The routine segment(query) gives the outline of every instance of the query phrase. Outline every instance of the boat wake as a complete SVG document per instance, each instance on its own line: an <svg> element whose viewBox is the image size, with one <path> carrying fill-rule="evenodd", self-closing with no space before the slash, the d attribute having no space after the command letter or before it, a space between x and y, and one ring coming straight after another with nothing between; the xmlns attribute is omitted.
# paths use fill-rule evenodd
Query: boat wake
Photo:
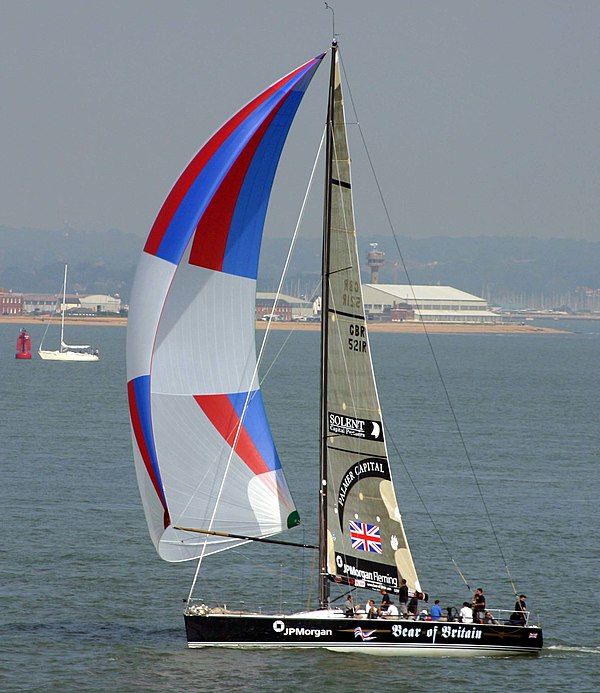
<svg viewBox="0 0 600 693"><path fill-rule="evenodd" d="M546 648L546 654L550 656L555 653L570 653L585 654L600 655L600 646L593 647L587 646L578 646L556 645L552 645L547 647Z"/></svg>

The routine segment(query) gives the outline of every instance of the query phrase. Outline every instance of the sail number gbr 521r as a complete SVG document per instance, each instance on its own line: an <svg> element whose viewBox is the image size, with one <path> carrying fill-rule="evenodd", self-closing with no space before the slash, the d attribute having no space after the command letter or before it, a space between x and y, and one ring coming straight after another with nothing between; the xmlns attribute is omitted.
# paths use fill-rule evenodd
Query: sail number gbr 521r
<svg viewBox="0 0 600 693"><path fill-rule="evenodd" d="M367 351L366 329L364 325L356 324L349 324L349 332L350 336L348 339L348 347L350 351L365 352Z"/></svg>

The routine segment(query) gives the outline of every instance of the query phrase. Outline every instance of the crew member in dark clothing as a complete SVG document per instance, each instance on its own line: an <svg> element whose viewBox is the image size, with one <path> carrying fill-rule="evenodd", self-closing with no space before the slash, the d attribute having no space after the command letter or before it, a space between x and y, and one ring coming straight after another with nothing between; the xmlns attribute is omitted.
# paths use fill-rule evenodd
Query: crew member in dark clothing
<svg viewBox="0 0 600 693"><path fill-rule="evenodd" d="M473 617L475 623L482 623L484 619L485 615L486 603L485 597L483 594L483 588L477 588L472 601Z"/></svg>
<svg viewBox="0 0 600 693"><path fill-rule="evenodd" d="M387 590L381 588L380 593L382 594L382 598L381 603L379 609L379 614L385 614L391 602L391 599Z"/></svg>
<svg viewBox="0 0 600 693"><path fill-rule="evenodd" d="M408 592L408 588L406 579L401 579L401 585L399 589L399 602L400 612L402 616L407 616Z"/></svg>
<svg viewBox="0 0 600 693"><path fill-rule="evenodd" d="M417 592L410 598L407 606L407 610L409 615L409 617L417 619L418 617L418 610L419 610Z"/></svg>
<svg viewBox="0 0 600 693"><path fill-rule="evenodd" d="M525 625L527 620L527 614L526 595L521 594L515 604L514 611L511 615L510 620L511 625Z"/></svg>

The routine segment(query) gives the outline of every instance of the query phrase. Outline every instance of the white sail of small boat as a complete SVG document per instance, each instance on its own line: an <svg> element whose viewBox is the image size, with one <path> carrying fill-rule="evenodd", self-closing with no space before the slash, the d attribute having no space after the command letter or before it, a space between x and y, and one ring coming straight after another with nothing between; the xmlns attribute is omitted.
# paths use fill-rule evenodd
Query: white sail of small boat
<svg viewBox="0 0 600 693"><path fill-rule="evenodd" d="M41 359L52 361L65 361L94 362L99 360L99 355L97 350L88 345L69 345L64 340L66 301L66 291L68 266L65 264L64 272L61 311L60 349L56 350L43 349L43 345L48 331L49 323L41 341L38 353Z"/></svg>
<svg viewBox="0 0 600 693"><path fill-rule="evenodd" d="M279 542L268 537L299 524L299 516L288 488L268 425L257 375L254 333L256 275L265 214L280 153L301 98L325 53L282 78L241 109L210 138L178 179L157 216L139 264L131 296L127 345L127 379L135 468L151 537L161 558L174 562L203 558L250 541ZM348 618L330 602L331 584L398 594L403 580L412 594L424 597L403 527L391 475L363 305L353 208L351 176L337 44L333 41L327 121L322 288L319 570L319 604L316 610L289 614L235 613L189 602L184 615L189 646L324 647L340 651L362 651L378 654L518 654L538 652L542 645L542 630L532 625L461 623L423 626L407 619L370 621L368 635L360 618Z"/></svg>

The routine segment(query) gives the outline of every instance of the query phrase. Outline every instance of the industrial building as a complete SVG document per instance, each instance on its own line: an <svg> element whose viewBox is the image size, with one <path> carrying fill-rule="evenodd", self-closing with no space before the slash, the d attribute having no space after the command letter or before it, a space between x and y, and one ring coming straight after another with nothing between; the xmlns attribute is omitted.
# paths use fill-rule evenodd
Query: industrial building
<svg viewBox="0 0 600 693"><path fill-rule="evenodd" d="M121 309L121 300L118 296L100 295L81 296L73 294L66 294L65 309L68 313L75 314L118 313ZM32 313L36 314L45 313L52 313L60 309L61 298L55 294L23 294L23 313Z"/></svg>
<svg viewBox="0 0 600 693"><path fill-rule="evenodd" d="M446 323L497 323L502 321L502 317L490 310L485 299L448 286L405 285L385 284L363 284L364 307L369 318L376 320L408 321Z"/></svg>
<svg viewBox="0 0 600 693"><path fill-rule="evenodd" d="M90 295L88 296L80 296L79 299L80 306L82 310L94 313L118 313L121 309L121 300L119 296L101 295Z"/></svg>
<svg viewBox="0 0 600 693"><path fill-rule="evenodd" d="M448 286L379 284L379 273L385 262L385 253L380 250L377 243L372 243L366 259L371 272L371 283L363 285L363 297L365 311L369 319L395 322L408 321L428 323L493 323L502 322L502 317L490 310L485 299Z"/></svg>

